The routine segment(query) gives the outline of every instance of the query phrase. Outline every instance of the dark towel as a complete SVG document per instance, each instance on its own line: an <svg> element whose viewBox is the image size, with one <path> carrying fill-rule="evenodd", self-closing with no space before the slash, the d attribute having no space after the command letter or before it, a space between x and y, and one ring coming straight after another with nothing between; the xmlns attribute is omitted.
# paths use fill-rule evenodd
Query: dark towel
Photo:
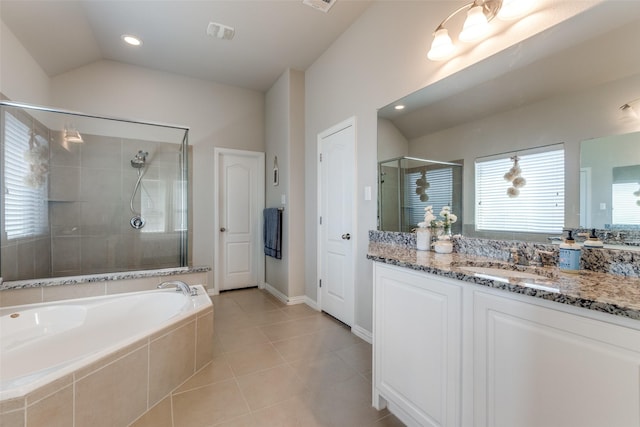
<svg viewBox="0 0 640 427"><path fill-rule="evenodd" d="M282 259L281 243L282 241L282 211L277 208L268 208L263 211L264 221L263 233L264 241L264 251L265 255L273 257L277 259Z"/></svg>

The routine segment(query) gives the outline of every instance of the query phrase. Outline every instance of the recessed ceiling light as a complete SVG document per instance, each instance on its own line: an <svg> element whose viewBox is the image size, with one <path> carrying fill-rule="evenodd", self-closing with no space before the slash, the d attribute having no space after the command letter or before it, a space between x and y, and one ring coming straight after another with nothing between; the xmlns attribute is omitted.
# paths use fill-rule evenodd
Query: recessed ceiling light
<svg viewBox="0 0 640 427"><path fill-rule="evenodd" d="M405 107L405 105L396 105L394 108L397 110L403 110Z"/></svg>
<svg viewBox="0 0 640 427"><path fill-rule="evenodd" d="M125 34L121 36L122 40L126 43L133 46L138 46L142 45L142 41L137 37L130 35Z"/></svg>

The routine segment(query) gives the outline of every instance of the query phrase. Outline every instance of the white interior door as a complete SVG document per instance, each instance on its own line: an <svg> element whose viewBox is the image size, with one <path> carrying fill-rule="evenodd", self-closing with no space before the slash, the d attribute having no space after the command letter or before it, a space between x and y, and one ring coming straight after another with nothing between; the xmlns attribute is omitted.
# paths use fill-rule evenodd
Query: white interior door
<svg viewBox="0 0 640 427"><path fill-rule="evenodd" d="M355 121L350 119L319 134L318 141L320 154L319 181L319 201L321 222L319 226L320 284L320 303L321 309L350 326L353 324L354 310L354 266L353 257L355 241L353 214L354 201L355 139Z"/></svg>
<svg viewBox="0 0 640 427"><path fill-rule="evenodd" d="M217 218L216 231L217 235L215 273L218 291L261 285L264 261L262 246L262 211L264 207L264 153L235 150L216 149L217 181Z"/></svg>

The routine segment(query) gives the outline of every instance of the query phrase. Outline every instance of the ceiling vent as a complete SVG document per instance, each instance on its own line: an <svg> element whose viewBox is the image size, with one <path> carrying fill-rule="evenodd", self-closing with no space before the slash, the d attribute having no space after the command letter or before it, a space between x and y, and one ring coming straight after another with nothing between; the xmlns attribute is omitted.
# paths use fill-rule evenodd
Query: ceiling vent
<svg viewBox="0 0 640 427"><path fill-rule="evenodd" d="M331 7L332 7L336 0L303 0L303 4L310 6L315 9L327 13Z"/></svg>
<svg viewBox="0 0 640 427"><path fill-rule="evenodd" d="M224 40L229 40L233 39L236 30L232 27L218 23L210 22L207 27L206 33L210 36L218 38Z"/></svg>

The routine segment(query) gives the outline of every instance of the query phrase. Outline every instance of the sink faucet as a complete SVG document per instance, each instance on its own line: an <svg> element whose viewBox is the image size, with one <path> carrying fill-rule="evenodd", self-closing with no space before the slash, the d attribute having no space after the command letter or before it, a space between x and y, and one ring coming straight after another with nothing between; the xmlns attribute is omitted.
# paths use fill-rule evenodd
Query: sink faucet
<svg viewBox="0 0 640 427"><path fill-rule="evenodd" d="M181 281L173 280L175 281L167 281L162 283L157 286L157 288L162 289L171 286L175 286L177 292L182 292L186 296L193 296L197 295L197 289L191 288L185 283Z"/></svg>

